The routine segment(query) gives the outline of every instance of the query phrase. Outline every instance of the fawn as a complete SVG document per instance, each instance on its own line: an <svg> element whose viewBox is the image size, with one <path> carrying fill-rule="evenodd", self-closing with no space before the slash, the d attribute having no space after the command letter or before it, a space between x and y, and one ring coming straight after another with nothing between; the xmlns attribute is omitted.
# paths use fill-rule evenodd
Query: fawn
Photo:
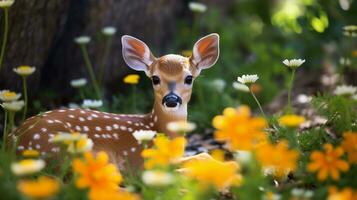
<svg viewBox="0 0 357 200"><path fill-rule="evenodd" d="M191 57L185 57L178 55L171 54L156 58L144 42L131 36L125 35L122 38L122 52L124 60L129 67L138 71L144 71L147 76L151 78L154 91L155 98L152 112L145 115L137 115L117 114L102 112L86 109L61 109L49 111L39 115L29 118L13 133L19 137L18 142L17 151L20 152L26 149L34 149L44 154L52 152L58 152L59 148L50 142L54 135L61 131L64 132L74 131L87 134L89 138L94 141L93 152L104 151L108 153L111 162L117 164L119 168L123 168L126 161L132 166L141 166L143 161L140 155L141 151L141 146L131 134L137 130L152 130L166 134L171 138L176 137L175 133L169 131L166 127L168 122L186 120L187 116L187 105L191 96L193 80L200 74L201 70L209 68L215 64L219 56L219 34L210 34L197 41L194 46Z"/></svg>

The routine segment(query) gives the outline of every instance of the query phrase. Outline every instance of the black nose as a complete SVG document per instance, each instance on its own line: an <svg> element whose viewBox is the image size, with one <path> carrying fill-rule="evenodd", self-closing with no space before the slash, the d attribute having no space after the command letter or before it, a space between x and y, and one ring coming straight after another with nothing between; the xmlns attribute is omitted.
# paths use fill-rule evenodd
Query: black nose
<svg viewBox="0 0 357 200"><path fill-rule="evenodd" d="M164 97L162 101L162 104L168 107L175 107L179 104L182 104L182 99L180 97L173 93L170 93Z"/></svg>

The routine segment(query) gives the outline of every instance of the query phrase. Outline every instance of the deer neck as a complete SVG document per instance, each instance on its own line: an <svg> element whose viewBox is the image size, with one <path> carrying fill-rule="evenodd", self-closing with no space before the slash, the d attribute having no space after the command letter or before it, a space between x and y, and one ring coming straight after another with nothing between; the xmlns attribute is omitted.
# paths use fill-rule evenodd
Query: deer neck
<svg viewBox="0 0 357 200"><path fill-rule="evenodd" d="M187 119L187 104L184 104L180 106L178 110L174 111L169 111L165 110L159 101L155 100L155 101L152 113L152 117L156 128L159 133L164 133L170 137L171 138L177 137L178 136L176 133L172 132L167 129L167 125L169 122L178 121L186 121Z"/></svg>

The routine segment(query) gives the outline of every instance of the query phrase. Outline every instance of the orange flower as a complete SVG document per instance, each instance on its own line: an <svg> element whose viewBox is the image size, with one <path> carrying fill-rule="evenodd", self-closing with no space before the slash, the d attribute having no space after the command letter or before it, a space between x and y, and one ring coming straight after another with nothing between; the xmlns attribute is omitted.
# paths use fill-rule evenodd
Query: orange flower
<svg viewBox="0 0 357 200"><path fill-rule="evenodd" d="M283 140L276 144L272 144L268 143L260 145L257 149L256 153L256 157L257 159L261 164L264 170L270 171L276 176L281 178L291 171L295 171L296 169L296 164L299 157L298 151L294 150L289 150L288 143L287 141Z"/></svg>
<svg viewBox="0 0 357 200"><path fill-rule="evenodd" d="M346 151L348 155L348 159L350 163L355 164L357 164L357 132L347 132L343 134L344 139L341 144L341 147Z"/></svg>
<svg viewBox="0 0 357 200"><path fill-rule="evenodd" d="M220 141L226 141L229 145L232 150L251 150L255 148L258 143L265 142L267 138L265 132L261 129L267 128L267 123L264 118L256 117L251 117L250 109L246 106L242 106L237 109L231 108L227 108L223 111L223 115L216 116L213 120L213 126L217 129L215 133L215 138Z"/></svg>
<svg viewBox="0 0 357 200"><path fill-rule="evenodd" d="M84 160L80 159L75 159L73 162L73 168L75 172L79 175L78 179L76 181L76 186L79 188L90 188L90 192L103 190L110 191L116 191L118 188L118 184L120 184L122 180L122 176L115 166L115 165L108 163L108 155L104 152L99 152L95 157L89 152L84 153Z"/></svg>
<svg viewBox="0 0 357 200"><path fill-rule="evenodd" d="M44 176L40 176L37 180L22 180L18 182L17 187L20 192L29 197L34 198L46 198L54 195L59 191L60 185L58 181L52 178Z"/></svg>
<svg viewBox="0 0 357 200"><path fill-rule="evenodd" d="M213 159L205 159L203 160L195 160L189 161L183 165L183 172L188 176L196 180L204 187L211 185L215 186L219 190L221 190L229 187L233 185L239 185L242 181L241 175L237 173L240 167L239 167L238 163L231 161L227 162L223 162Z"/></svg>
<svg viewBox="0 0 357 200"><path fill-rule="evenodd" d="M154 139L154 148L148 149L143 150L141 154L143 158L147 159L145 163L145 168L150 169L156 166L166 166L171 163L175 162L177 159L182 157L184 153L184 149L185 147L186 141L184 137L179 137L174 139L170 141L167 137L161 136L159 136Z"/></svg>
<svg viewBox="0 0 357 200"><path fill-rule="evenodd" d="M257 83L253 83L252 85L251 83L250 89L253 93L257 94L261 92L262 88L262 86L261 85Z"/></svg>
<svg viewBox="0 0 357 200"><path fill-rule="evenodd" d="M89 191L89 199L92 200L136 200L138 199L136 195L130 193L123 190L118 189L113 191L111 190L94 189Z"/></svg>
<svg viewBox="0 0 357 200"><path fill-rule="evenodd" d="M314 172L318 171L318 179L322 181L327 179L325 178L327 178L329 174L334 180L339 180L339 171L346 171L350 168L349 167L348 163L340 158L343 154L344 153L342 148L337 146L334 150L334 147L330 144L325 144L324 147L325 151L323 152L319 151L315 151L311 154L310 158L312 161L308 164L307 168L309 172Z"/></svg>
<svg viewBox="0 0 357 200"><path fill-rule="evenodd" d="M335 186L331 186L333 187L329 187L329 195L327 199L328 200L353 200L357 199L357 191L350 188L345 188L340 191L339 192Z"/></svg>

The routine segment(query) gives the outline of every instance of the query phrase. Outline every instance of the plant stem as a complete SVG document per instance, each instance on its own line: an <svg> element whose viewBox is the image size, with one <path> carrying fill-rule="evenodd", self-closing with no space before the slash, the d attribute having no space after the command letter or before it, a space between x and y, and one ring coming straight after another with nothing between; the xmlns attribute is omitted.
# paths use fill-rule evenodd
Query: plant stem
<svg viewBox="0 0 357 200"><path fill-rule="evenodd" d="M294 79L295 73L295 69L293 69L292 72L290 81L288 87L288 102L287 109L287 113L291 113L292 112L291 99L291 93Z"/></svg>
<svg viewBox="0 0 357 200"><path fill-rule="evenodd" d="M89 58L89 56L85 45L83 44L80 45L82 51L83 59L84 57L85 64L89 73L93 86L99 100L100 98L101 100L101 94L98 83L94 74L93 67Z"/></svg>
<svg viewBox="0 0 357 200"><path fill-rule="evenodd" d="M14 117L15 113L11 111L8 112L8 114L6 110L7 116L8 122L8 126L5 131L3 137L3 151L6 151L7 143L8 133L12 131L14 123Z"/></svg>
<svg viewBox="0 0 357 200"><path fill-rule="evenodd" d="M133 101L133 111L131 112L135 112L136 110L136 87L137 86L133 85L132 97Z"/></svg>
<svg viewBox="0 0 357 200"><path fill-rule="evenodd" d="M26 78L27 77L23 76L23 87L24 99L25 103L23 113L22 120L23 122L26 118L28 105L28 100L27 87Z"/></svg>
<svg viewBox="0 0 357 200"><path fill-rule="evenodd" d="M256 97L254 93L249 86L249 90L251 94L256 102L259 108L261 113L266 120L267 118L265 114L259 101Z"/></svg>
<svg viewBox="0 0 357 200"><path fill-rule="evenodd" d="M4 117L5 118L4 121L3 136L3 143L2 148L3 152L5 152L6 142L7 135L7 131L8 115L8 111L6 110L3 111L5 112Z"/></svg>
<svg viewBox="0 0 357 200"><path fill-rule="evenodd" d="M8 36L8 8L4 8L3 11L4 9L4 27L3 38L1 50L0 57L0 71L1 71L3 60L5 52L6 45Z"/></svg>
<svg viewBox="0 0 357 200"><path fill-rule="evenodd" d="M79 92L80 96L82 99L83 101L85 98L84 92L82 88L79 88Z"/></svg>
<svg viewBox="0 0 357 200"><path fill-rule="evenodd" d="M112 41L112 37L108 35L105 48L103 57L99 71L99 85L103 86L103 82L104 76L105 68L107 61L110 50L111 45Z"/></svg>

